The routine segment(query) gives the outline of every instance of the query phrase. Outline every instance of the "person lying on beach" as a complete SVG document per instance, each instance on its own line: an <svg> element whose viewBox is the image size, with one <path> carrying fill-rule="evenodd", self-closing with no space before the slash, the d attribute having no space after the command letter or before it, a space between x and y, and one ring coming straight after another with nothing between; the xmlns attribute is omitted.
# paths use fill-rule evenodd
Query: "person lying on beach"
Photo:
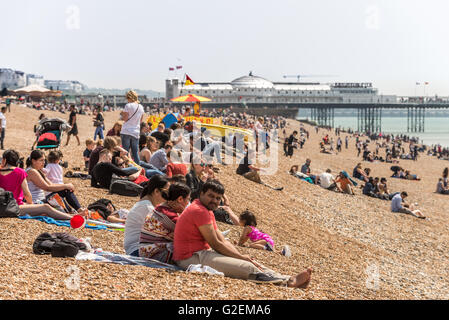
<svg viewBox="0 0 449 320"><path fill-rule="evenodd" d="M329 150L329 151L323 146L320 151L320 153L328 154L332 154L330 155L334 154L333 152Z"/></svg>
<svg viewBox="0 0 449 320"><path fill-rule="evenodd" d="M308 175L301 173L303 172L298 172L299 167L298 165L293 165L288 173L300 179L308 182L311 184L315 184L311 177L307 176Z"/></svg>
<svg viewBox="0 0 449 320"><path fill-rule="evenodd" d="M73 215L56 210L48 204L33 204L33 201L31 193L28 187L27 179L27 174L22 168L18 167L20 162L20 157L18 152L14 150L6 150L3 154L0 169L0 188L1 188L12 193L19 207L20 211L19 215L22 216L26 215L35 216L47 216L59 220L70 220L73 216Z"/></svg>
<svg viewBox="0 0 449 320"><path fill-rule="evenodd" d="M174 250L173 259L179 267L185 270L192 264L202 264L223 273L227 277L259 283L285 285L294 288L306 288L310 283L313 270L309 268L294 276L287 276L279 274L259 264L247 255L242 255L232 243L226 240L218 228L213 212L217 209L220 201L225 191L224 187L218 180L209 180L204 185L199 197L188 207L184 211L176 224L174 236Z"/></svg>
<svg viewBox="0 0 449 320"><path fill-rule="evenodd" d="M110 200L106 199L100 199L93 203L88 206L89 213L87 218L94 220L102 220L107 221L113 223L119 223L123 224L126 222L127 210L117 210Z"/></svg>
<svg viewBox="0 0 449 320"><path fill-rule="evenodd" d="M419 176L415 174L411 174L409 170L406 170L405 173L405 179L410 180L414 180L419 181L422 179L420 178L419 177Z"/></svg>
<svg viewBox="0 0 449 320"><path fill-rule="evenodd" d="M242 176L249 180L268 187L277 191L281 191L285 188L281 187L277 188L269 185L263 182L260 177L259 172L265 170L257 167L250 164L255 157L255 150L248 148L246 148L247 150L245 157L241 161L236 171L237 174Z"/></svg>
<svg viewBox="0 0 449 320"><path fill-rule="evenodd" d="M420 210L414 210L414 206L406 203L405 200L408 196L407 192L402 192L393 197L391 205L391 211L395 213L400 213L409 214L421 219L425 219L426 218Z"/></svg>
<svg viewBox="0 0 449 320"><path fill-rule="evenodd" d="M245 243L249 241L248 247L250 248L263 250L270 251L275 251L275 247L273 239L269 235L262 232L257 229L257 222L256 218L254 214L248 210L246 210L240 215L239 222L240 226L244 227L243 231L237 244L239 246L245 247ZM286 250L281 250L281 255Z"/></svg>

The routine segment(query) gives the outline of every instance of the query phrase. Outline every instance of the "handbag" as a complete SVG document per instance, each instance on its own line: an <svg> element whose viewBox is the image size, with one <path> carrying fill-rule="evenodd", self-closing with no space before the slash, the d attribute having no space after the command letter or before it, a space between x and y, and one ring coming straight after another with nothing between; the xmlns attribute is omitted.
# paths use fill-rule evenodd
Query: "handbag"
<svg viewBox="0 0 449 320"><path fill-rule="evenodd" d="M20 209L14 197L12 192L6 191L2 188L0 188L0 218L16 218L18 217L20 213Z"/></svg>

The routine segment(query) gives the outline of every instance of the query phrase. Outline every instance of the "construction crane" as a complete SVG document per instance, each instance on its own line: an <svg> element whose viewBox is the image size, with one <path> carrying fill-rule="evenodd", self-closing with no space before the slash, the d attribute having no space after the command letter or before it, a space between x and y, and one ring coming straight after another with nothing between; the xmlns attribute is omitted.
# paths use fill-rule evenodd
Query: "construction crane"
<svg viewBox="0 0 449 320"><path fill-rule="evenodd" d="M329 77L337 77L334 75L284 75L283 78L297 78L297 81L300 82L300 79L303 78L315 78L322 77L320 78Z"/></svg>

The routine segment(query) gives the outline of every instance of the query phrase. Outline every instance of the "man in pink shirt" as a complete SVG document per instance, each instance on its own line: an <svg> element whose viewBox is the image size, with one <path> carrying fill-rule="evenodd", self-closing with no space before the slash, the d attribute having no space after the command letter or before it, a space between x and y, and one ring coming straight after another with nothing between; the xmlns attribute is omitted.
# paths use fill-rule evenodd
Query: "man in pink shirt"
<svg viewBox="0 0 449 320"><path fill-rule="evenodd" d="M222 272L228 277L262 283L285 284L290 287L304 288L308 286L311 277L312 269L308 269L297 275L291 277L281 275L264 267L253 260L250 256L240 254L238 250L230 242L225 239L219 230L216 223L213 211L217 209L222 198L225 192L223 185L217 180L209 180L203 186L199 198L194 201L181 215L176 225L174 237L174 250L173 259L177 265L186 270L190 264L200 264L204 266L208 266L220 272Z"/></svg>

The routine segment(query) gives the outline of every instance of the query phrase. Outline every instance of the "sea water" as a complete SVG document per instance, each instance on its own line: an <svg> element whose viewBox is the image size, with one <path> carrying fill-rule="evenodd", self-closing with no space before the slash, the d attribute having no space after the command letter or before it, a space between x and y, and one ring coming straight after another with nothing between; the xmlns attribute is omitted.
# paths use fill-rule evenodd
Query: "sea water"
<svg viewBox="0 0 449 320"><path fill-rule="evenodd" d="M433 117L426 116L424 125L425 129L425 133L417 133L407 132L407 117L382 117L382 132L386 134L404 134L413 137L417 137L427 145L435 145L440 144L445 147L449 147L449 115L443 115L445 116ZM344 129L350 128L355 131L358 129L357 117L343 116L336 116L334 118L334 126ZM297 119L310 119L310 116L306 114L300 114Z"/></svg>

